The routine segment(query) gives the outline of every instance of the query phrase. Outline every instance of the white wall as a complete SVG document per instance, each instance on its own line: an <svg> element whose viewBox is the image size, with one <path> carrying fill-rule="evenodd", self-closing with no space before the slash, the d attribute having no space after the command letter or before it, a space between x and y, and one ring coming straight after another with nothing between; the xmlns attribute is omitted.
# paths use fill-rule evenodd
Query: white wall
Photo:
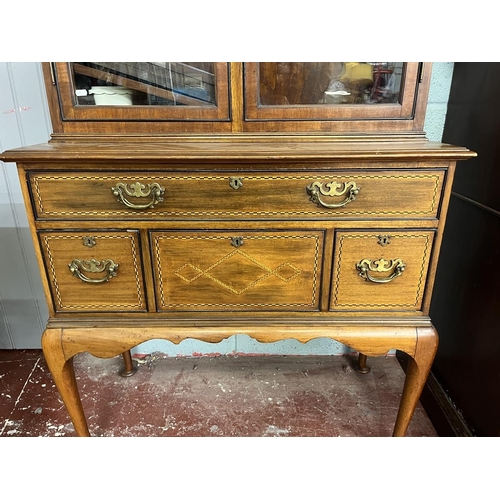
<svg viewBox="0 0 500 500"><path fill-rule="evenodd" d="M25 211L15 164L0 162L1 167L0 178L0 349L40 348L40 337L47 320L48 314ZM0 63L0 150L46 142L51 132L50 119L43 85L40 63Z"/></svg>
<svg viewBox="0 0 500 500"><path fill-rule="evenodd" d="M424 129L429 140L438 142L442 139L449 96L453 74L454 62L436 62L433 65L429 95L425 121L424 125Z"/></svg>

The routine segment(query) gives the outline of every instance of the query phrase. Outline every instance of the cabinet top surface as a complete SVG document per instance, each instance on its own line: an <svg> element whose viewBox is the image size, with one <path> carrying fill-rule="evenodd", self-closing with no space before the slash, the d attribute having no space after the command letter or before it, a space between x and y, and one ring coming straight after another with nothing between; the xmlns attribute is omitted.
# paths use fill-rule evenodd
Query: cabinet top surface
<svg viewBox="0 0 500 500"><path fill-rule="evenodd" d="M340 161L345 160L371 161L394 160L464 160L477 155L466 148L452 145L426 141L390 141L340 140L323 137L319 137L313 140L300 140L289 137L282 137L279 141L267 138L247 137L240 140L225 138L195 138L191 137L157 142L126 141L106 142L81 141L71 142L51 142L9 150L0 154L0 160L21 162L26 161L104 161L109 160L136 161L201 162L248 161L257 162L287 160L298 160Z"/></svg>

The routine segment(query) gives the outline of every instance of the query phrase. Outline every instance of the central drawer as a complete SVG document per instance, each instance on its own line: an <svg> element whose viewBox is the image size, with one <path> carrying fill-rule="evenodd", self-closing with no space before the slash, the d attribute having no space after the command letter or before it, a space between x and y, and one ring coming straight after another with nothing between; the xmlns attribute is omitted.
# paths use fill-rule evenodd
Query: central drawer
<svg viewBox="0 0 500 500"><path fill-rule="evenodd" d="M39 172L30 174L30 184L37 220L108 219L133 219L137 220L186 219L333 219L337 218L394 219L437 218L444 176L444 170L408 170L404 171L374 170L367 172L346 169L316 172L212 172L166 173L162 172L128 171L121 173L101 171Z"/></svg>
<svg viewBox="0 0 500 500"><path fill-rule="evenodd" d="M324 236L322 231L239 231L154 231L150 233L153 257L157 307L159 311L223 311L240 310L270 311L281 310L309 311L319 309Z"/></svg>

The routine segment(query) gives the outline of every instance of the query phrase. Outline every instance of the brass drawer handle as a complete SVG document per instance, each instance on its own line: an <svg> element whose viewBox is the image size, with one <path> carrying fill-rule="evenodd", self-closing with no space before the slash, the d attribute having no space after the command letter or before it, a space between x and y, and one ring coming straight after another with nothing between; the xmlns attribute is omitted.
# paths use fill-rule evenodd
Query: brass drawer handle
<svg viewBox="0 0 500 500"><path fill-rule="evenodd" d="M109 281L113 277L117 275L117 269L119 265L115 263L110 259L100 261L93 259L85 261L85 260L74 259L68 266L72 274L87 283L101 283ZM106 271L106 276L96 279L89 278L82 273L82 271L88 273L101 273Z"/></svg>
<svg viewBox="0 0 500 500"><path fill-rule="evenodd" d="M306 189L312 202L320 206L331 209L334 208L339 208L344 206L355 200L361 188L362 187L356 185L356 183L352 181L350 182L338 183L334 181L326 183L323 183L316 181L307 186ZM333 197L346 196L340 203L330 204L323 201L319 195Z"/></svg>
<svg viewBox="0 0 500 500"><path fill-rule="evenodd" d="M147 209L163 201L163 196L166 188L161 187L157 182L145 185L139 182L128 185L124 183L120 182L113 187L111 189L113 193L118 199L118 201L130 208L141 210ZM128 200L127 197L138 198L146 198L151 197L151 200L145 204L135 204Z"/></svg>
<svg viewBox="0 0 500 500"><path fill-rule="evenodd" d="M388 261L384 259L380 259L372 261L371 259L364 259L355 265L361 278L374 283L387 283L399 276L405 271L406 265L401 259L396 259ZM391 275L385 278L377 278L370 275L370 272L387 272L392 271Z"/></svg>

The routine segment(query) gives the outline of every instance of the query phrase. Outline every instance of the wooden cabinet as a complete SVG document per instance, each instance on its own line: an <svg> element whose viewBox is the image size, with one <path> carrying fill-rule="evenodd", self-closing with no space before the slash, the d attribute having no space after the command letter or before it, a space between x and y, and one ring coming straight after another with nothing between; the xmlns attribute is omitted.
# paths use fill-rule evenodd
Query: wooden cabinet
<svg viewBox="0 0 500 500"><path fill-rule="evenodd" d="M215 343L234 334L247 334L263 343L292 338L304 342L320 337L331 337L359 351L364 356L384 355L393 348L406 352L411 359L394 434L405 434L436 351L437 335L428 314L455 163L475 155L464 147L428 142L422 129L431 65L416 63L49 63L43 65L55 132L48 143L4 152L2 158L17 163L50 311L50 320L41 342L47 361L79 436L88 434L72 367L72 356L84 350L102 358L122 354L130 367L129 348L156 337L178 342L188 337ZM96 101L98 86L129 94L119 103Z"/></svg>

